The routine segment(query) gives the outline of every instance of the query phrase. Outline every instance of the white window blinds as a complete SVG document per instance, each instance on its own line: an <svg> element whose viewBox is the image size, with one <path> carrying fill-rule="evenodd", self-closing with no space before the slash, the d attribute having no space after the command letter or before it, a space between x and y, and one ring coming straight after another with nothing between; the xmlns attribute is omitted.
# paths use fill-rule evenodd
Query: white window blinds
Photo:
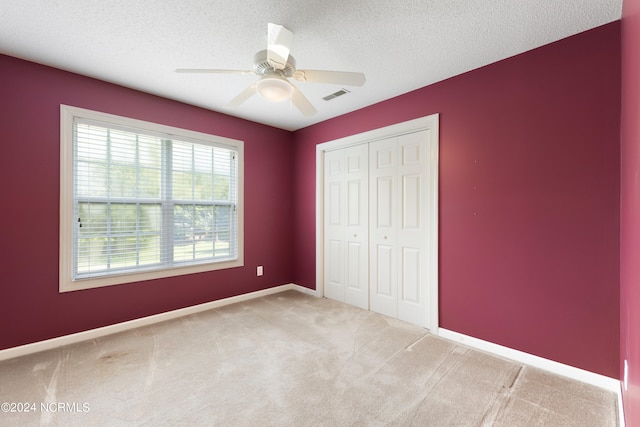
<svg viewBox="0 0 640 427"><path fill-rule="evenodd" d="M238 150L233 147L152 130L141 129L74 116L72 127L73 149L73 195L72 280L76 280L236 260L239 255L238 220Z"/></svg>

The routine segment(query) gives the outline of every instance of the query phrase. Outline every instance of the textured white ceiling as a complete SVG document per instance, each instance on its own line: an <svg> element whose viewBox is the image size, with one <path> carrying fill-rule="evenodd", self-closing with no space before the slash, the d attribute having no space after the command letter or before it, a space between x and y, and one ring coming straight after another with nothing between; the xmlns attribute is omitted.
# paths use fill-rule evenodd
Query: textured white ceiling
<svg viewBox="0 0 640 427"><path fill-rule="evenodd" d="M622 0L400 0L396 2L377 0L252 0L237 2L208 0L0 0L0 52L262 123L289 130L295 130L381 101L621 18ZM294 82L319 111L315 116L306 118L287 102L273 104L256 95L238 109L224 109L223 105L256 80L256 76L220 74L176 74L175 68L206 68L251 69L254 53L267 47L267 22L284 25L294 33L292 52L298 68L364 72L368 81L363 87L344 87L352 92L328 102L320 99L343 86Z"/></svg>

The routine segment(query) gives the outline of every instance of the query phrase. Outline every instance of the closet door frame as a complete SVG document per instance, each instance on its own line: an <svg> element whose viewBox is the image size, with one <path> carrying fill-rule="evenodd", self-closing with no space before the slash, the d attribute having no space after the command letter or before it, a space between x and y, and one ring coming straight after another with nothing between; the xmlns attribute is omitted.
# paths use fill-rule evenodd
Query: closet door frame
<svg viewBox="0 0 640 427"><path fill-rule="evenodd" d="M428 243L428 250L431 263L431 269L428 282L429 302L429 329L432 334L438 335L439 324L438 297L438 184L439 114L434 114L412 120L319 144L316 147L316 296L324 297L324 156L324 152L339 149L427 129L430 133L429 162L429 170L432 181L430 211L428 215L430 236L432 237Z"/></svg>

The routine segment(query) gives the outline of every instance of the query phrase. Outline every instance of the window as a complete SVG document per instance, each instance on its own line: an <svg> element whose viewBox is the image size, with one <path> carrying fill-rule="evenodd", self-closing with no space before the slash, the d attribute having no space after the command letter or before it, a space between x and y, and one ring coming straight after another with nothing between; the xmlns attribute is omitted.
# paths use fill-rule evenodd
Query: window
<svg viewBox="0 0 640 427"><path fill-rule="evenodd" d="M61 292L239 266L243 266L242 229L242 190L243 142L62 105L61 110L61 167L60 288Z"/></svg>

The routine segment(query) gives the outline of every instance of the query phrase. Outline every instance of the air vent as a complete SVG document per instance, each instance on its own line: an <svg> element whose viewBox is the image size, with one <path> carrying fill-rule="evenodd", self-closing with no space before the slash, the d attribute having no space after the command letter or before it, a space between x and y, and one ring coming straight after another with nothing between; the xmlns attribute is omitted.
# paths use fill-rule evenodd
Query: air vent
<svg viewBox="0 0 640 427"><path fill-rule="evenodd" d="M351 92L347 90L343 88L343 89L331 94L324 97L323 98L326 102L346 94Z"/></svg>

